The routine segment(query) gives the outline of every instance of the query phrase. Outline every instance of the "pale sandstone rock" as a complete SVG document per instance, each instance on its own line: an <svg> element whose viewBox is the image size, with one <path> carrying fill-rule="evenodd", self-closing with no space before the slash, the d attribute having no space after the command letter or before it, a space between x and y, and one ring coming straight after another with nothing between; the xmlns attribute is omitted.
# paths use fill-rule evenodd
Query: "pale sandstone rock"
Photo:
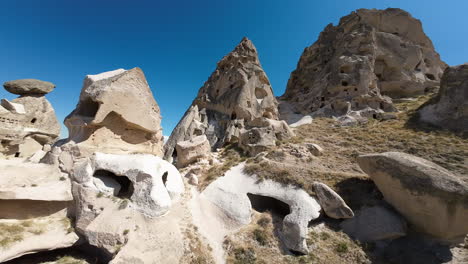
<svg viewBox="0 0 468 264"><path fill-rule="evenodd" d="M184 185L180 174L174 166L158 157L146 154L123 155L113 154L95 153L83 162L75 165L73 177L73 194L76 205L76 229L87 239L90 244L102 249L110 256L117 254L120 247L127 247L127 232L135 232L139 234L131 243L138 243L154 239L154 235L138 228L143 228L157 217L168 214L169 210L184 191ZM132 252L128 257L136 257L142 253L141 249ZM155 249L146 248L144 252L151 252Z"/></svg>
<svg viewBox="0 0 468 264"><path fill-rule="evenodd" d="M178 142L176 146L177 156L177 166L180 168L184 167L191 163L196 161L199 159L206 158L209 154L211 152L211 148L206 136L202 134L201 136L197 136L189 140Z"/></svg>
<svg viewBox="0 0 468 264"><path fill-rule="evenodd" d="M162 156L163 139L160 123L161 119L160 111L141 69L136 68L129 70L119 70L93 75L89 75L85 78L79 101L76 108L65 120L65 124L69 130L69 138L61 146L62 150L72 155L73 160L89 156L96 151L119 154L140 153L147 153Z"/></svg>
<svg viewBox="0 0 468 264"><path fill-rule="evenodd" d="M265 180L260 182L254 177L250 177L243 173L244 163L242 163L230 169L224 176L219 178L207 187L201 196L220 208L233 220L244 225L250 223L252 206L247 193L274 198L289 205L290 209L290 214L286 215L283 221L283 237L285 245L290 249L307 254L308 250L306 241L308 233L307 228L309 221L318 218L320 213L321 208L315 199L308 195L304 190L296 188L292 186L285 186L279 183L269 180Z"/></svg>
<svg viewBox="0 0 468 264"><path fill-rule="evenodd" d="M11 93L19 95L44 95L51 92L55 87L54 83L39 80L35 79L19 79L21 80L8 81L3 84L4 88Z"/></svg>
<svg viewBox="0 0 468 264"><path fill-rule="evenodd" d="M323 155L324 149L317 144L313 143L307 143L305 144L308 149L312 155L316 156L320 156Z"/></svg>
<svg viewBox="0 0 468 264"><path fill-rule="evenodd" d="M351 111L360 111L366 108L370 109L360 114L364 117L371 117L375 114L395 111L391 99L382 95L388 95L392 97L405 97L422 94L437 86L446 64L440 60L439 54L435 51L431 41L424 33L420 21L414 18L408 13L400 9L389 8L385 10L368 9L360 9L342 18L337 26L328 25L313 45L305 49L298 63L296 70L292 72L286 91L282 98L294 104L295 112L306 114L317 112L316 116L338 116L345 115Z"/></svg>
<svg viewBox="0 0 468 264"><path fill-rule="evenodd" d="M352 237L363 242L366 242L389 239L395 239L406 235L407 226L403 218L393 211L382 206L374 206L372 207L364 207L359 210L354 218L345 220L341 224L343 231Z"/></svg>
<svg viewBox="0 0 468 264"><path fill-rule="evenodd" d="M22 96L11 101L2 100L2 105L0 113L0 138L1 144L0 149L0 153L8 157L22 157L27 158L31 156L39 150L41 150L43 145L55 142L60 133L60 126L55 115L54 109L44 96L35 95L33 96Z"/></svg>
<svg viewBox="0 0 468 264"><path fill-rule="evenodd" d="M325 184L318 182L313 182L313 187L318 199L321 206L324 210L327 216L337 219L346 218L351 218L355 215L349 206L345 202L338 194Z"/></svg>
<svg viewBox="0 0 468 264"><path fill-rule="evenodd" d="M236 143L246 128L254 126L250 123L257 118L262 118L278 120L277 102L275 98L269 81L259 62L257 51L252 42L245 37L231 53L218 62L216 69L200 89L194 101L172 133L165 147L165 159L169 160L178 154L174 152L177 142L184 141L203 134L207 137L211 147L215 149L229 143Z"/></svg>
<svg viewBox="0 0 468 264"><path fill-rule="evenodd" d="M419 110L420 119L425 122L427 122L440 127L446 128L464 133L468 133L468 64L462 64L462 65L446 68L441 80L440 90L435 100L430 102L430 103Z"/></svg>
<svg viewBox="0 0 468 264"><path fill-rule="evenodd" d="M385 200L389 203L399 212L418 230L445 240L454 241L464 237L468 232L467 220L468 216L468 186L453 174L447 170L429 161L408 154L395 152L387 152L380 154L374 154L359 156L358 162L362 170L370 176L384 196Z"/></svg>

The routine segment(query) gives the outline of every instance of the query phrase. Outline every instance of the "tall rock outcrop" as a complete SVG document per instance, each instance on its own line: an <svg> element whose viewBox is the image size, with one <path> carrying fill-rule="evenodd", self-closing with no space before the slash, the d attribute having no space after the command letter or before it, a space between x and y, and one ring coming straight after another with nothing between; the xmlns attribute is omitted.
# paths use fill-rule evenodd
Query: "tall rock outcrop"
<svg viewBox="0 0 468 264"><path fill-rule="evenodd" d="M206 135L212 148L216 148L228 143L238 142L242 134L248 130L253 120L260 119L274 121L267 126L273 127L273 122L278 120L277 102L275 98L269 81L261 66L255 46L249 39L243 38L233 51L218 62L216 69L201 88L192 104L174 130L165 146L165 159L171 159L172 156L176 156L175 151L176 142L185 141L200 135Z"/></svg>
<svg viewBox="0 0 468 264"><path fill-rule="evenodd" d="M293 103L296 111L304 114L318 111L323 115L343 115L351 111L362 111L364 116L371 116L380 112L393 111L392 101L388 96L395 98L419 95L437 88L441 76L446 64L442 62L431 41L424 33L420 21L401 9L390 8L385 10L367 9L360 9L342 18L337 26L328 25L313 45L305 49L298 63L296 70L292 72L283 99Z"/></svg>
<svg viewBox="0 0 468 264"><path fill-rule="evenodd" d="M449 67L445 70L441 80L440 90L434 101L423 107L419 110L420 118L422 121L430 123L434 125L450 129L456 131L468 134L468 63L457 66Z"/></svg>
<svg viewBox="0 0 468 264"><path fill-rule="evenodd" d="M10 92L21 96L11 101L2 98L0 105L0 155L19 157L29 157L37 151L42 149L43 145L53 143L58 137L60 133L60 126L56 117L55 112L49 101L45 98L45 94L51 92L55 87L53 83L32 79L23 79L4 83L4 88Z"/></svg>
<svg viewBox="0 0 468 264"><path fill-rule="evenodd" d="M144 153L162 156L162 149L163 145L160 110L149 87L143 72L138 67L130 70L121 69L94 75L86 76L76 109L66 117L65 124L69 130L69 137L61 146L61 150L72 155L73 159L87 157L97 151L115 154Z"/></svg>

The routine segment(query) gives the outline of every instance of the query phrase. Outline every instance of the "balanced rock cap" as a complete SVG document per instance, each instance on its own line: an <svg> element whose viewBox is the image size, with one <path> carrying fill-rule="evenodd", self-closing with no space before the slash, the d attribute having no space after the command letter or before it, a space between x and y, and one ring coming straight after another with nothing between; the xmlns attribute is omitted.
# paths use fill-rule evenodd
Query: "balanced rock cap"
<svg viewBox="0 0 468 264"><path fill-rule="evenodd" d="M3 85L6 90L11 93L19 95L38 95L36 94L43 95L49 93L55 88L55 84L48 82L35 79L19 79L21 80L16 80L5 82Z"/></svg>

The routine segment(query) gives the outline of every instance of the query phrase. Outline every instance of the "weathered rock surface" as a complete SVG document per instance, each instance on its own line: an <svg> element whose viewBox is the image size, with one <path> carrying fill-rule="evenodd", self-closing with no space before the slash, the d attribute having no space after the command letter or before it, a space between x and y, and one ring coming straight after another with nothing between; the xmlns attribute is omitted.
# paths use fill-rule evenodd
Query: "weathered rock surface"
<svg viewBox="0 0 468 264"><path fill-rule="evenodd" d="M204 134L200 136L196 136L191 139L186 141L178 142L176 146L177 156L177 165L179 168L184 167L189 164L197 160L209 156L207 155L211 152L211 148L207 138Z"/></svg>
<svg viewBox="0 0 468 264"><path fill-rule="evenodd" d="M130 70L121 69L96 75L88 75L85 79L77 107L65 120L65 124L69 130L69 137L61 147L63 151L70 153L74 159L89 156L96 151L119 154L138 153L146 153L161 156L163 143L160 111L141 69L135 68Z"/></svg>
<svg viewBox="0 0 468 264"><path fill-rule="evenodd" d="M5 82L3 85L6 90L11 93L19 95L44 95L51 92L55 88L54 84L50 82L33 79L19 79L21 80L16 80Z"/></svg>
<svg viewBox="0 0 468 264"><path fill-rule="evenodd" d="M306 114L314 112L316 116L338 116L345 115L351 111L355 111L365 117L371 117L375 114L394 111L391 99L385 96L398 97L407 97L421 94L432 89L437 86L446 64L441 61L430 40L424 33L420 21L401 9L390 8L385 10L368 9L360 9L342 18L337 26L328 25L313 45L305 49L298 63L296 70L292 72L285 93L281 98L294 104L295 112Z"/></svg>
<svg viewBox="0 0 468 264"><path fill-rule="evenodd" d="M355 215L349 206L345 202L338 194L325 184L318 182L314 182L312 185L321 206L324 210L327 216L337 219L346 218L351 218Z"/></svg>
<svg viewBox="0 0 468 264"><path fill-rule="evenodd" d="M30 157L39 150L41 150L44 144L49 144L55 142L60 133L60 126L56 117L55 112L48 100L43 96L36 94L34 95L27 95L21 96L11 101L2 98L0 109L0 153L5 156L14 157Z"/></svg>
<svg viewBox="0 0 468 264"><path fill-rule="evenodd" d="M72 231L70 222L67 217L72 200L70 180L55 167L51 165L27 163L19 159L12 159L6 160L0 159L0 242L0 263L27 254L72 246L78 240L78 236Z"/></svg>
<svg viewBox="0 0 468 264"><path fill-rule="evenodd" d="M192 104L174 130L165 146L165 159L170 160L172 156L176 156L175 149L177 142L189 140L195 136L206 135L212 148L220 147L228 143L236 143L245 129L254 126L250 123L255 119L260 118L278 120L277 102L273 94L270 83L260 64L256 49L250 40L244 38L231 53L218 62L216 69L201 88Z"/></svg>
<svg viewBox="0 0 468 264"><path fill-rule="evenodd" d="M76 208L76 227L79 233L83 234L90 244L105 250L111 256L118 252L117 248L122 247L125 242L124 222L130 221L132 226L137 223L127 219L137 219L141 225L144 218L152 218L166 214L174 203L184 191L184 186L181 176L176 168L171 164L156 156L145 154L124 155L100 153L98 152L87 158L82 162L76 163L74 168L72 189Z"/></svg>
<svg viewBox="0 0 468 264"><path fill-rule="evenodd" d="M446 68L442 77L439 92L435 100L419 110L420 118L423 121L445 128L466 133L468 133L468 64L465 64Z"/></svg>
<svg viewBox="0 0 468 264"><path fill-rule="evenodd" d="M289 205L289 209L290 213L285 216L283 220L283 229L282 231L285 245L290 249L307 254L308 250L306 242L308 222L319 217L321 208L315 199L308 195L304 190L296 188L292 186L285 186L270 180L265 180L260 182L254 177L250 177L243 173L244 164L242 163L227 172L224 176L219 178L205 189L201 196L220 208L233 220L244 225L250 223L251 219L252 202L247 194L252 194L266 197L270 197Z"/></svg>
<svg viewBox="0 0 468 264"><path fill-rule="evenodd" d="M395 239L406 235L406 223L398 214L387 208L382 206L374 206L372 207L365 207L359 210L354 218L345 220L341 224L343 231L352 237L361 241L365 242L389 239Z"/></svg>
<svg viewBox="0 0 468 264"><path fill-rule="evenodd" d="M373 180L388 202L399 212L418 230L445 240L457 240L464 237L468 232L468 188L465 183L447 170L429 161L408 154L395 152L387 152L380 154L374 154L359 156L358 161L360 166Z"/></svg>

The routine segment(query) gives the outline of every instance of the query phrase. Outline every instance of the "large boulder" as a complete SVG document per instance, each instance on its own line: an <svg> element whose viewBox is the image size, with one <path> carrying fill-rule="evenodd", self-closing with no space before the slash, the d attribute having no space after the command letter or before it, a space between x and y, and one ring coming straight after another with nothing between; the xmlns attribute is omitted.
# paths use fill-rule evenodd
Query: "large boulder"
<svg viewBox="0 0 468 264"><path fill-rule="evenodd" d="M405 97L423 94L437 86L446 64L440 60L439 54L435 50L431 41L424 33L420 21L401 9L390 8L385 10L367 9L360 9L342 18L337 26L328 25L313 45L305 49L298 63L296 70L292 72L285 93L281 98L293 104L295 111L304 114L313 113L317 115L334 116L344 115L351 111L356 111L365 117L374 117L383 112L395 111L390 98L385 96L396 97Z"/></svg>
<svg viewBox="0 0 468 264"><path fill-rule="evenodd" d="M177 165L179 168L187 166L187 165L196 161L200 159L208 156L211 151L210 145L205 135L201 135L186 141L178 142L176 146L177 156Z"/></svg>
<svg viewBox="0 0 468 264"><path fill-rule="evenodd" d="M455 241L465 236L468 232L468 186L453 174L447 170L429 161L408 154L395 152L387 152L380 154L374 154L359 156L358 161L361 168L370 176L384 196L385 200L389 203L399 212L418 230L442 239Z"/></svg>
<svg viewBox="0 0 468 264"><path fill-rule="evenodd" d="M446 128L464 133L468 133L468 63L460 65L446 68L442 77L439 92L435 100L426 105L419 110L419 115L421 120L440 127Z"/></svg>
<svg viewBox="0 0 468 264"><path fill-rule="evenodd" d="M16 80L5 82L3 85L6 90L11 93L19 95L44 95L50 93L55 88L54 84L50 82L33 79L19 79L21 80Z"/></svg>
<svg viewBox="0 0 468 264"><path fill-rule="evenodd" d="M11 101L4 99L1 100L0 109L0 155L12 157L19 157L26 158L31 156L38 151L42 149L45 144L50 144L55 142L59 136L60 132L60 125L56 117L54 109L46 98L39 93L23 95ZM8 85L4 87L12 87Z"/></svg>
<svg viewBox="0 0 468 264"><path fill-rule="evenodd" d="M212 148L220 147L226 144L238 142L240 135L246 127L251 126L250 122L257 118L264 118L278 120L277 102L275 98L269 81L261 66L255 46L249 39L244 38L237 46L218 63L216 69L200 89L192 104L174 130L165 146L164 158L171 161L171 157L176 156L175 149L177 142L188 140L195 136L205 134Z"/></svg>
<svg viewBox="0 0 468 264"><path fill-rule="evenodd" d="M282 237L285 244L288 249L307 254L308 248L306 241L308 234L308 222L319 217L321 208L317 201L303 190L291 185L285 185L269 180L259 181L254 175L253 177L246 175L243 171L245 163L242 163L230 169L224 176L219 178L207 187L202 193L202 197L215 205L223 211L229 218L242 225L250 224L251 218L252 203L264 204L261 199L266 199L270 202L266 204L272 208L279 207L283 203L290 207L283 220Z"/></svg>
<svg viewBox="0 0 468 264"><path fill-rule="evenodd" d="M163 139L162 135L160 110L155 100L141 69L136 68L129 70L121 69L96 75L89 75L85 78L79 101L74 111L66 117L65 124L70 132L67 140L61 143L61 148L72 155L74 159L87 157L96 151L119 154L138 153L145 153L162 156Z"/></svg>

